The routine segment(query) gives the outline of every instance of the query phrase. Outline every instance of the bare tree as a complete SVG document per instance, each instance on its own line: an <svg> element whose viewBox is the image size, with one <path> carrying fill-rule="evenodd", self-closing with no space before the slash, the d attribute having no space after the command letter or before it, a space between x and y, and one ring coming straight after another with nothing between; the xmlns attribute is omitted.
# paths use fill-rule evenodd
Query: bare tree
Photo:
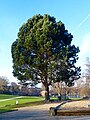
<svg viewBox="0 0 90 120"><path fill-rule="evenodd" d="M0 75L0 93L6 93L8 88L9 81L8 80L5 76L3 76L1 77Z"/></svg>

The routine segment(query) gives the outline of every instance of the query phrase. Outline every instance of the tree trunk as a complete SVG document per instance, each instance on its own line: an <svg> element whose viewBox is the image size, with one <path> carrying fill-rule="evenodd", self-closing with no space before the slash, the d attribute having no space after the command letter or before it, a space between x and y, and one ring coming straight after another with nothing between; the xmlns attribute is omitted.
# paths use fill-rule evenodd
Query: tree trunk
<svg viewBox="0 0 90 120"><path fill-rule="evenodd" d="M58 89L59 87L58 95L58 99L61 100L62 99L62 82L60 83L59 81L58 83Z"/></svg>
<svg viewBox="0 0 90 120"><path fill-rule="evenodd" d="M47 83L45 86L46 95L45 93L45 101L49 101L50 100L49 93L49 87Z"/></svg>

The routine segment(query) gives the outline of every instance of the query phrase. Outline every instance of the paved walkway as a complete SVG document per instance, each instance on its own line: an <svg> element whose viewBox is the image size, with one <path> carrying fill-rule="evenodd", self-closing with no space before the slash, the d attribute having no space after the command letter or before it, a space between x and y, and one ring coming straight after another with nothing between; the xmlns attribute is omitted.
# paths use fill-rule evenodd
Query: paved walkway
<svg viewBox="0 0 90 120"><path fill-rule="evenodd" d="M20 108L16 111L6 113L0 114L0 120L90 120L90 116L50 116L49 113L49 108L53 106L53 107L59 105L59 103L53 103L55 104L50 103L52 104L37 105L39 106L28 107Z"/></svg>
<svg viewBox="0 0 90 120"><path fill-rule="evenodd" d="M12 100L17 98L21 98L25 96L18 96L20 97L16 97L5 99L0 100L0 102L3 101Z"/></svg>

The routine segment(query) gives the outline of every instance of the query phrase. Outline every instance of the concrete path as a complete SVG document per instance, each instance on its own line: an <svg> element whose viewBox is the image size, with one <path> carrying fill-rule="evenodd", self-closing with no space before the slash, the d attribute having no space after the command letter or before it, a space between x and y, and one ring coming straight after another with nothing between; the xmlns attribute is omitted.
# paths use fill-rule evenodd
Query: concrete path
<svg viewBox="0 0 90 120"><path fill-rule="evenodd" d="M23 98L25 96L18 96L20 97L16 97L5 99L0 100L0 102L3 101L12 100L18 98Z"/></svg>
<svg viewBox="0 0 90 120"><path fill-rule="evenodd" d="M53 106L53 107L59 105L59 103L53 103L55 104L50 103L52 104L37 105L39 106L28 107L20 108L16 111L6 113L0 114L0 120L90 120L90 116L50 116L49 113L49 108Z"/></svg>

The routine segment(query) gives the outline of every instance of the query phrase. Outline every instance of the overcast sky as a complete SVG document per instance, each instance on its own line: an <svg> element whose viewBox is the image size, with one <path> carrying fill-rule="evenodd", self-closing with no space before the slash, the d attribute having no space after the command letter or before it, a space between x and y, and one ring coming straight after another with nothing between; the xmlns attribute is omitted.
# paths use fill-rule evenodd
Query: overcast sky
<svg viewBox="0 0 90 120"><path fill-rule="evenodd" d="M83 66L85 62L86 57L90 57L90 0L0 0L0 58L0 76L5 76L11 81L16 81L12 74L13 69L12 68L11 46L15 39L16 41L18 31L19 29L22 25L24 23L30 18L37 14L42 14L40 15L48 14L55 17L57 22L58 21L61 20L65 25L65 27L73 36L74 37L72 43L73 44L80 47L81 52L79 54L79 59L77 65L81 65L83 70L84 67Z"/></svg>

